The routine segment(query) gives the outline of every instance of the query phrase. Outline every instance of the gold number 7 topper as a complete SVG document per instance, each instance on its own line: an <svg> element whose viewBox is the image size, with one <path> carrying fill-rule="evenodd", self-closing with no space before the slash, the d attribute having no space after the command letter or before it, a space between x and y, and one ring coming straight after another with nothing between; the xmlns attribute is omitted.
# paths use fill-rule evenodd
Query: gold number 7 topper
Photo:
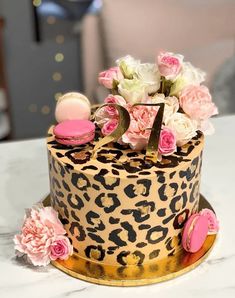
<svg viewBox="0 0 235 298"><path fill-rule="evenodd" d="M146 106L159 106L157 114L154 120L152 128L149 128L151 131L148 143L146 150L146 160L150 160L156 163L158 154L158 147L161 129L163 119L164 109L164 103L150 104L152 103L137 103L132 106L137 106L141 105ZM106 136L99 141L95 146L93 150L94 153L101 147L111 142L117 141L128 129L130 124L130 116L128 112L124 107L117 104L104 104L96 112L96 113L101 109L107 106L111 106L115 107L118 111L119 115L119 122L117 127L111 134Z"/></svg>

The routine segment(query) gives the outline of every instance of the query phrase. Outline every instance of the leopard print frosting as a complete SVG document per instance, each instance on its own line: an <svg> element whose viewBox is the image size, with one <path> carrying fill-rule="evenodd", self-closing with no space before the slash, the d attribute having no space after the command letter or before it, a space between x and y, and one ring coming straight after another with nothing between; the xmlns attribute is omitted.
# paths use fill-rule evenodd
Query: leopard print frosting
<svg viewBox="0 0 235 298"><path fill-rule="evenodd" d="M198 210L201 162L202 162L203 136L199 131L197 136L171 156L163 158L161 162L155 164L145 161L144 157L145 151L137 152L115 143L99 149L97 153L93 156L93 148L99 137L99 132L96 133L95 142L75 147L69 147L57 143L50 129L47 141L48 153L51 196L51 205L58 211L62 222L73 245L75 253L84 258L91 259L101 263L120 266L131 265L138 265L173 255L180 248L182 228L188 217Z"/></svg>

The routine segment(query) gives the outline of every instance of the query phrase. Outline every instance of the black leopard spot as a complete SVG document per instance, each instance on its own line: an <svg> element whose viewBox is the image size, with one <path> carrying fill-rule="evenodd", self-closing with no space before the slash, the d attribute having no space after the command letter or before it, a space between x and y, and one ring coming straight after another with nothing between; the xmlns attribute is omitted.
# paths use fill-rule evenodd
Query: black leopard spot
<svg viewBox="0 0 235 298"><path fill-rule="evenodd" d="M114 169L112 169L112 173L115 175L119 176L119 171L118 171Z"/></svg>
<svg viewBox="0 0 235 298"><path fill-rule="evenodd" d="M114 251L107 251L107 254L111 255L114 254Z"/></svg>
<svg viewBox="0 0 235 298"><path fill-rule="evenodd" d="M64 193L60 191L55 191L57 197L63 198L64 197Z"/></svg>
<svg viewBox="0 0 235 298"><path fill-rule="evenodd" d="M96 230L103 231L105 229L105 225L104 225L102 220L101 220L99 215L96 213L92 211L89 211L86 215L86 219L88 223L92 225Z"/></svg>
<svg viewBox="0 0 235 298"><path fill-rule="evenodd" d="M169 179L172 179L176 173L176 171L172 171L174 172L170 173L169 177L171 178Z"/></svg>
<svg viewBox="0 0 235 298"><path fill-rule="evenodd" d="M65 169L67 173L70 173L70 170L73 170L74 168L71 164L65 163Z"/></svg>
<svg viewBox="0 0 235 298"><path fill-rule="evenodd" d="M159 209L157 212L157 215L160 217L164 217L166 214L166 208L161 208L163 209Z"/></svg>
<svg viewBox="0 0 235 298"><path fill-rule="evenodd" d="M153 251L149 254L149 259L152 259L157 258L160 252L160 249L157 249Z"/></svg>
<svg viewBox="0 0 235 298"><path fill-rule="evenodd" d="M63 201L56 200L57 203L59 207L63 209L64 215L68 218L69 218L69 214L67 206ZM61 214L61 211L60 212Z"/></svg>
<svg viewBox="0 0 235 298"><path fill-rule="evenodd" d="M127 175L127 178L139 178L139 176L137 175Z"/></svg>
<svg viewBox="0 0 235 298"><path fill-rule="evenodd" d="M67 199L70 206L75 209L81 210L84 206L84 204L81 198L75 194L76 195L69 194L68 195Z"/></svg>
<svg viewBox="0 0 235 298"><path fill-rule="evenodd" d="M137 180L137 185L135 185L131 184L127 186L124 190L125 194L130 198L133 198L141 195L147 197L149 196L149 193L151 184L151 180L145 179L139 179L141 180Z"/></svg>
<svg viewBox="0 0 235 298"><path fill-rule="evenodd" d="M99 235L91 233L88 233L88 236L94 241L98 243L104 243L105 242Z"/></svg>
<svg viewBox="0 0 235 298"><path fill-rule="evenodd" d="M147 244L148 243L142 242L139 243L138 244L137 242L136 247L141 248L145 247Z"/></svg>
<svg viewBox="0 0 235 298"><path fill-rule="evenodd" d="M190 194L189 202L192 203L199 197L199 181L196 181L194 184Z"/></svg>
<svg viewBox="0 0 235 298"><path fill-rule="evenodd" d="M64 157L64 155L62 153L58 152L56 152L57 157L60 158Z"/></svg>
<svg viewBox="0 0 235 298"><path fill-rule="evenodd" d="M101 208L103 208L106 213L110 213L114 211L115 209L121 205L120 201L118 199L116 194L109 193L106 197L104 193L101 193L95 200L96 205L100 207Z"/></svg>
<svg viewBox="0 0 235 298"><path fill-rule="evenodd" d="M95 233L98 231L94 228L87 227L86 229L88 232Z"/></svg>
<svg viewBox="0 0 235 298"><path fill-rule="evenodd" d="M79 241L81 241L85 240L86 236L85 232L82 226L77 222L72 222L70 227L69 230L72 235L76 237L75 238Z"/></svg>
<svg viewBox="0 0 235 298"><path fill-rule="evenodd" d="M138 175L150 175L151 173L147 171L143 171L138 173L140 174Z"/></svg>
<svg viewBox="0 0 235 298"><path fill-rule="evenodd" d="M61 186L58 180L54 177L52 179L52 186L54 190L56 184L57 188L61 189Z"/></svg>
<svg viewBox="0 0 235 298"><path fill-rule="evenodd" d="M157 181L160 183L165 183L165 179L164 174L166 174L162 171L156 171L156 172L158 179Z"/></svg>
<svg viewBox="0 0 235 298"><path fill-rule="evenodd" d="M171 214L170 216L164 219L162 223L164 224L164 225L169 223L175 216L175 214Z"/></svg>
<svg viewBox="0 0 235 298"><path fill-rule="evenodd" d="M161 226L156 226L147 231L146 239L149 243L154 244L158 243L164 240L167 235L168 229Z"/></svg>
<svg viewBox="0 0 235 298"><path fill-rule="evenodd" d="M123 163L123 166L125 170L129 173L136 173L143 170L144 169L145 161L143 159L137 158L132 158L131 160Z"/></svg>
<svg viewBox="0 0 235 298"><path fill-rule="evenodd" d="M127 222L122 222L121 225L128 233L128 240L131 242L135 242L136 240L136 233L131 224L128 223L130 222L125 221Z"/></svg>
<svg viewBox="0 0 235 298"><path fill-rule="evenodd" d="M115 161L121 159L119 158L123 155L122 151L113 149L105 150L107 149L101 149L101 150L97 152L97 160L102 163L106 164L107 163L111 163Z"/></svg>
<svg viewBox="0 0 235 298"><path fill-rule="evenodd" d="M174 249L173 251L168 254L168 257L170 257L174 255L175 251Z"/></svg>
<svg viewBox="0 0 235 298"><path fill-rule="evenodd" d="M129 251L122 251L122 252L118 254L117 258L117 262L120 264L124 266L129 265L141 265L143 262L145 257L144 253L143 255L140 251L135 251L132 253Z"/></svg>
<svg viewBox="0 0 235 298"><path fill-rule="evenodd" d="M89 245L91 246L87 246L85 250L85 255L90 259L94 259L98 261L102 261L104 259L105 255L105 251L102 247L101 245L96 246L94 245Z"/></svg>
<svg viewBox="0 0 235 298"><path fill-rule="evenodd" d="M90 198L88 194L87 193L83 193L85 194L83 195L86 201L89 202L90 200Z"/></svg>
<svg viewBox="0 0 235 298"><path fill-rule="evenodd" d="M112 190L120 184L120 178L110 177L105 177L99 174L98 174L94 176L94 179L100 182L104 188L108 190Z"/></svg>
<svg viewBox="0 0 235 298"><path fill-rule="evenodd" d="M64 189L68 191L69 193L71 191L67 183L63 180L62 181L62 182Z"/></svg>
<svg viewBox="0 0 235 298"><path fill-rule="evenodd" d="M75 164L83 164L90 160L92 154L91 153L91 152L84 150L84 147L80 146L80 148L75 148L77 149L67 151L65 154L65 156L69 159Z"/></svg>
<svg viewBox="0 0 235 298"><path fill-rule="evenodd" d="M72 176L71 180L73 185L80 190L85 191L92 185L90 183L86 176L81 173L77 174L78 173L72 173Z"/></svg>
<svg viewBox="0 0 235 298"><path fill-rule="evenodd" d="M109 223L111 224L115 224L119 223L120 219L121 218L115 218L111 216L109 219Z"/></svg>
<svg viewBox="0 0 235 298"><path fill-rule="evenodd" d="M188 218L189 214L189 210L187 209L184 210L176 216L174 220L173 225L175 229L179 229L183 228Z"/></svg>
<svg viewBox="0 0 235 298"><path fill-rule="evenodd" d="M53 158L52 158L52 164L53 170L54 170L57 175L58 173L55 163L55 159Z"/></svg>
<svg viewBox="0 0 235 298"><path fill-rule="evenodd" d="M65 218L60 218L61 223L64 225L65 225L69 224L69 220Z"/></svg>
<svg viewBox="0 0 235 298"><path fill-rule="evenodd" d="M146 224L143 224L139 225L138 229L141 230L147 229L151 228L151 225Z"/></svg>
<svg viewBox="0 0 235 298"><path fill-rule="evenodd" d="M114 250L114 251L118 249L120 247L118 246L110 246L109 245L108 250Z"/></svg>
<svg viewBox="0 0 235 298"><path fill-rule="evenodd" d="M60 170L60 174L63 178L65 175L65 174L66 170L65 172L66 166L65 168L59 163L58 163Z"/></svg>
<svg viewBox="0 0 235 298"><path fill-rule="evenodd" d="M94 184L92 186L94 189L99 191L100 189L100 187L98 185Z"/></svg>
<svg viewBox="0 0 235 298"><path fill-rule="evenodd" d="M178 184L176 183L170 183L169 185L165 184L162 184L160 188L159 187L158 192L160 200L165 201L170 197L173 197L176 193L178 189ZM169 192L169 194L167 197L166 193Z"/></svg>
<svg viewBox="0 0 235 298"><path fill-rule="evenodd" d="M187 201L187 193L185 192L183 192L183 194L179 196L174 197L171 201L170 204L170 208L173 213L179 212L181 210L185 208Z"/></svg>
<svg viewBox="0 0 235 298"><path fill-rule="evenodd" d="M71 211L71 216L72 216L74 220L75 218L75 220L80 222L80 219L76 214L74 210Z"/></svg>
<svg viewBox="0 0 235 298"><path fill-rule="evenodd" d="M81 171L92 170L97 170L99 169L95 166L91 165L87 166L84 166L81 170Z"/></svg>
<svg viewBox="0 0 235 298"><path fill-rule="evenodd" d="M193 178L195 176L199 161L199 157L196 157L192 162L190 167L185 171L180 171L179 174L180 178L186 177L187 181L191 181Z"/></svg>
<svg viewBox="0 0 235 298"><path fill-rule="evenodd" d="M116 244L118 246L125 246L127 245L126 241L124 241L119 237L119 233L120 233L124 230L120 229L116 229L112 231L109 235L109 240Z"/></svg>
<svg viewBox="0 0 235 298"><path fill-rule="evenodd" d="M183 181L182 180L181 188L182 190L186 188L187 186L187 184Z"/></svg>
<svg viewBox="0 0 235 298"><path fill-rule="evenodd" d="M78 248L77 250L74 246L73 249L75 253L79 253Z"/></svg>

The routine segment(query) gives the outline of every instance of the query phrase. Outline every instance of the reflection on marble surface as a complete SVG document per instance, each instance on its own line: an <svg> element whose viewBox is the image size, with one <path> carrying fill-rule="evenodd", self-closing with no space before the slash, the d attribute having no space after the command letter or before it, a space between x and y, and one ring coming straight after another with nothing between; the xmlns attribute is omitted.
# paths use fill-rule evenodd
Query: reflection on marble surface
<svg viewBox="0 0 235 298"><path fill-rule="evenodd" d="M206 147L204 151L203 169L201 191L214 207L220 222L221 228L217 243L208 259L196 269L176 279L159 284L135 288L119 288L94 285L70 277L51 266L44 268L36 268L26 264L21 260L17 260L14 256L14 252L12 238L21 225L25 207L30 207L36 202L44 198L49 193L49 186L47 166L46 145L44 140L37 140L0 144L1 163L0 172L0 200L1 204L0 213L0 297L5 298L21 297L28 298L37 298L90 297L129 297L133 294L136 298L143 297L148 291L148 297L160 296L165 298L174 297L235 297L235 280L234 276L235 262L235 252L234 248L235 236L233 229L233 212L235 208L235 191L234 186L235 176L233 168L235 164L235 155L227 156L234 151L235 143L235 132L231 129L235 128L235 115L212 120L216 128L216 134L206 138Z"/></svg>

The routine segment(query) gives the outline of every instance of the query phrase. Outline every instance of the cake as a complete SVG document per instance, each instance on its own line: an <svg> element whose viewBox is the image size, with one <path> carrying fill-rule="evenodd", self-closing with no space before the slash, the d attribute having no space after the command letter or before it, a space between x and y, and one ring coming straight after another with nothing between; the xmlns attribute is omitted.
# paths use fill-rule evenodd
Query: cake
<svg viewBox="0 0 235 298"><path fill-rule="evenodd" d="M176 271L181 274L189 269L190 264L198 264L213 245L219 226L214 212L209 204L201 205L200 182L204 136L213 132L213 127L208 118L218 113L207 87L201 84L205 78L205 73L184 60L184 56L168 52L160 52L157 58L157 63L142 63L129 55L116 61L118 65L100 73L98 77L98 82L109 90L109 94L100 105L91 107L89 99L85 95L75 92L64 94L56 103L55 118L59 122L49 128L47 140L50 186L49 205L37 206L27 211L21 233L14 237L15 247L19 254L27 255L29 261L36 266L45 266L52 261L55 266L73 276L97 283L109 284L116 285L135 285L156 282L158 277L170 278L169 271L174 278Z"/></svg>
<svg viewBox="0 0 235 298"><path fill-rule="evenodd" d="M149 165L144 159L145 153L136 151L114 143L104 147L97 152L96 158L92 158L92 152L95 142L74 148L69 148L56 142L53 134L48 136L47 143L49 162L50 188L51 204L58 212L74 248L74 253L83 258L94 260L101 263L120 266L125 265L138 265L169 256L181 248L181 231L188 217L198 211L199 197L200 177L204 139L203 134L198 132L194 138L173 155L163 158L161 162Z"/></svg>

